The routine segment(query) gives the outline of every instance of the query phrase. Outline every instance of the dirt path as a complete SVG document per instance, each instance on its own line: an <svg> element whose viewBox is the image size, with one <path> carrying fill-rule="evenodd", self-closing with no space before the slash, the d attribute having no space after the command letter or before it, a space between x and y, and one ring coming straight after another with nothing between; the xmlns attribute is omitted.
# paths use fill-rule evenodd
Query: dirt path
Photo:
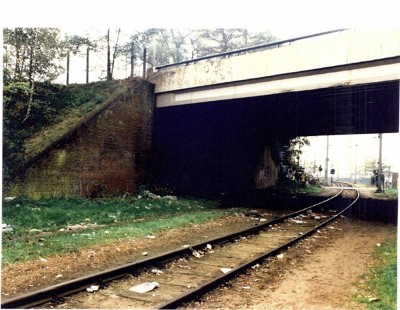
<svg viewBox="0 0 400 310"><path fill-rule="evenodd" d="M251 271L248 276L243 276L237 281L232 282L223 289L204 297L203 302L189 305L189 308L194 307L204 309L238 309L271 310L283 309L287 310L298 309L316 310L327 309L365 309L366 305L355 302L355 296L362 294L360 287L355 284L360 282L360 275L366 272L373 262L372 254L378 243L384 242L388 237L388 231L396 228L385 225L355 221L342 220L324 230L319 234L294 247L281 259L274 258L265 266L260 267Z"/></svg>

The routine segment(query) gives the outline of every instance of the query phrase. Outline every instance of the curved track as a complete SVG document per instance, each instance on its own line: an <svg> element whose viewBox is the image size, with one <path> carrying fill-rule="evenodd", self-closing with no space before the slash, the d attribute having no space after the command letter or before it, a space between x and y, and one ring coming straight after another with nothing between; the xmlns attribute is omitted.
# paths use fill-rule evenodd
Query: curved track
<svg viewBox="0 0 400 310"><path fill-rule="evenodd" d="M336 219L355 203L359 197L358 190L356 199L350 204L332 216L313 211L324 207L338 198L343 193L343 188L337 194L324 201L284 216L272 220L243 231L150 258L56 285L34 292L3 301L2 308L23 308L39 306L55 308L153 308L166 309L175 308L198 297L215 288L269 257L278 254L300 240L311 235L327 224ZM157 289L142 294L129 290L134 286L144 283L157 283ZM94 284L99 285L100 289L92 294L86 293L86 288Z"/></svg>

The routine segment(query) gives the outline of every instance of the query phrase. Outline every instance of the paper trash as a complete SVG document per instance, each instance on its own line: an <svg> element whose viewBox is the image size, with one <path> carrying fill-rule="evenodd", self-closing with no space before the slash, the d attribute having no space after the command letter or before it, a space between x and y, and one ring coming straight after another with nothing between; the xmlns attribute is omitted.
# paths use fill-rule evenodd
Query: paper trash
<svg viewBox="0 0 400 310"><path fill-rule="evenodd" d="M132 287L128 290L139 293L144 293L149 292L159 287L159 283L155 282L146 282Z"/></svg>

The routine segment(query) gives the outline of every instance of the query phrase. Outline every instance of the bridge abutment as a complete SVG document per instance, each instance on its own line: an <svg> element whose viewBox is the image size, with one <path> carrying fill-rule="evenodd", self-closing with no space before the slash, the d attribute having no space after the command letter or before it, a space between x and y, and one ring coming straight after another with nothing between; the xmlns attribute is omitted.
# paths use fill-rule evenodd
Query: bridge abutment
<svg viewBox="0 0 400 310"><path fill-rule="evenodd" d="M148 175L149 163L152 145L153 115L155 103L153 85L141 79L126 80L127 85L125 89L102 104L101 111L88 116L70 132L59 140L57 144L47 149L40 157L12 182L10 190L5 194L11 196L24 196L36 199L45 197L68 196L96 197L134 193L139 185L145 181Z"/></svg>

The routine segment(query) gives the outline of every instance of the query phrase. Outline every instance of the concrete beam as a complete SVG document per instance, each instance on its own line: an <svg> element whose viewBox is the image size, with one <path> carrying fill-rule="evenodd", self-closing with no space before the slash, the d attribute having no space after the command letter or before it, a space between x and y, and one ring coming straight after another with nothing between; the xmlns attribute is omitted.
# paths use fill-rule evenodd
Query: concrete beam
<svg viewBox="0 0 400 310"><path fill-rule="evenodd" d="M294 42L292 45L225 58L215 58L204 60L184 66L172 67L153 74L150 78L151 82L155 84L155 91L157 95L157 107L167 106L264 95L290 91L297 91L322 88L338 85L351 85L399 79L400 35L400 28L391 30L357 31L351 30Z"/></svg>
<svg viewBox="0 0 400 310"><path fill-rule="evenodd" d="M400 57L365 64L361 64L343 67L320 70L291 74L268 78L209 86L205 87L166 93L157 95L156 107L163 107L206 102L261 96L274 94L318 89L341 86L365 84L379 82L396 80L400 80Z"/></svg>

